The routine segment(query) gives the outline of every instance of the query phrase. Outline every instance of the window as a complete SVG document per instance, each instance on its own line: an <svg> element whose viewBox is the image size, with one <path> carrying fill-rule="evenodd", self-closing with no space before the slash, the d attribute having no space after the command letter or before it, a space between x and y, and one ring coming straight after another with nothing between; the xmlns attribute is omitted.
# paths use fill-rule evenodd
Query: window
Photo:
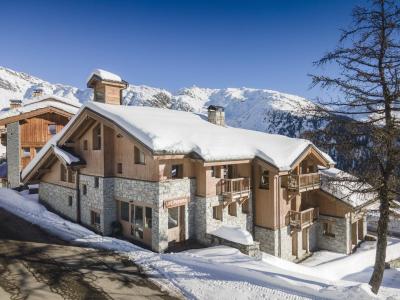
<svg viewBox="0 0 400 300"><path fill-rule="evenodd" d="M83 150L86 150L84 151L88 150L88 140L84 140L83 143Z"/></svg>
<svg viewBox="0 0 400 300"><path fill-rule="evenodd" d="M134 149L134 158L135 164L143 164L144 166L145 162L145 156L144 152L140 150L140 149L135 146Z"/></svg>
<svg viewBox="0 0 400 300"><path fill-rule="evenodd" d="M213 218L217 220L222 220L222 206L220 205L216 206L214 206L213 209Z"/></svg>
<svg viewBox="0 0 400 300"><path fill-rule="evenodd" d="M178 227L179 221L179 207L175 207L173 208L168 208L168 229L170 229Z"/></svg>
<svg viewBox="0 0 400 300"><path fill-rule="evenodd" d="M94 177L94 187L97 188L99 187L99 177Z"/></svg>
<svg viewBox="0 0 400 300"><path fill-rule="evenodd" d="M129 203L127 202L121 201L120 204L120 219L124 221L129 222Z"/></svg>
<svg viewBox="0 0 400 300"><path fill-rule="evenodd" d="M48 133L51 135L55 135L57 132L56 128L56 124L48 124Z"/></svg>
<svg viewBox="0 0 400 300"><path fill-rule="evenodd" d="M335 236L333 228L333 224L330 222L324 222L323 225L323 235L332 237L336 237Z"/></svg>
<svg viewBox="0 0 400 300"><path fill-rule="evenodd" d="M99 213L95 211L91 211L91 225L97 229L100 229L100 215Z"/></svg>
<svg viewBox="0 0 400 300"><path fill-rule="evenodd" d="M247 214L249 213L249 199L246 199L242 204L242 213Z"/></svg>
<svg viewBox="0 0 400 300"><path fill-rule="evenodd" d="M117 166L117 172L118 174L122 174L122 163L118 163Z"/></svg>
<svg viewBox="0 0 400 300"><path fill-rule="evenodd" d="M72 196L68 196L68 206L70 206L71 207L73 203L73 197Z"/></svg>
<svg viewBox="0 0 400 300"><path fill-rule="evenodd" d="M216 177L216 168L217 167L213 166L211 168L211 177Z"/></svg>
<svg viewBox="0 0 400 300"><path fill-rule="evenodd" d="M64 182L68 181L67 180L67 168L62 164L60 164L60 180Z"/></svg>
<svg viewBox="0 0 400 300"><path fill-rule="evenodd" d="M146 228L150 228L151 230L152 226L152 208L148 207L146 207L145 210L145 226Z"/></svg>
<svg viewBox="0 0 400 300"><path fill-rule="evenodd" d="M35 150L36 155L38 152L39 154L39 151L43 148L39 147L36 147Z"/></svg>
<svg viewBox="0 0 400 300"><path fill-rule="evenodd" d="M23 147L22 150L22 156L25 157L30 157L30 148L28 147Z"/></svg>
<svg viewBox="0 0 400 300"><path fill-rule="evenodd" d="M236 202L233 202L229 204L228 207L228 214L232 216L237 216L237 206Z"/></svg>
<svg viewBox="0 0 400 300"><path fill-rule="evenodd" d="M82 186L82 193L83 195L87 195L87 186L88 185L84 184Z"/></svg>
<svg viewBox="0 0 400 300"><path fill-rule="evenodd" d="M72 170L68 169L67 172L68 181L69 183L73 183L75 182L75 178L74 174Z"/></svg>
<svg viewBox="0 0 400 300"><path fill-rule="evenodd" d="M222 178L226 178L224 179L228 178L228 172L227 165L226 167L225 165L221 167L222 177Z"/></svg>
<svg viewBox="0 0 400 300"><path fill-rule="evenodd" d="M99 124L96 126L95 126L92 132L93 144L93 150L101 150L101 125Z"/></svg>
<svg viewBox="0 0 400 300"><path fill-rule="evenodd" d="M260 181L260 189L269 189L269 171L267 170L263 170L261 174Z"/></svg>
<svg viewBox="0 0 400 300"><path fill-rule="evenodd" d="M177 165L172 165L171 172L171 178L173 179L182 178L183 176L183 165L181 164Z"/></svg>
<svg viewBox="0 0 400 300"><path fill-rule="evenodd" d="M135 216L135 221L134 223L135 227L134 236L139 239L143 239L143 224L144 226L143 217L143 207L141 206L135 206L135 213L134 218Z"/></svg>

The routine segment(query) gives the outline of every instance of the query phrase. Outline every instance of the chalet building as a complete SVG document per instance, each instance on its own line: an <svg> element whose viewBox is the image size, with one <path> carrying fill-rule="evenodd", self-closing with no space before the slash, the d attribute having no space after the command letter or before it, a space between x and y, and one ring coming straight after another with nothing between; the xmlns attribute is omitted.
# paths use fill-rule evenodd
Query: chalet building
<svg viewBox="0 0 400 300"><path fill-rule="evenodd" d="M258 247L263 251L290 260L299 260L318 248L349 254L366 235L365 207L374 199L363 199L347 193L342 189L332 189L328 179L337 176L341 172L333 168L334 161L309 141L225 126L223 107L210 106L208 121L193 113L146 107L121 106L122 91L128 84L118 76L98 69L89 78L87 86L94 89L94 100L84 105L59 134L47 144L22 172L23 183L39 182L39 196L42 202L60 214L106 235L113 234L119 223L126 238L146 245L155 251L162 252L179 243L189 240L195 240L203 244L226 243L237 247L245 252ZM244 243L239 237L219 234L230 230L249 234L250 238Z"/></svg>
<svg viewBox="0 0 400 300"><path fill-rule="evenodd" d="M15 188L20 186L20 173L47 142L67 124L70 119L78 110L80 106L79 102L55 96L43 96L40 89L34 91L34 98L23 103L21 100L10 100L10 104L9 108L0 112L1 144L6 147L6 153L7 167L5 172L2 172L2 177L10 187Z"/></svg>

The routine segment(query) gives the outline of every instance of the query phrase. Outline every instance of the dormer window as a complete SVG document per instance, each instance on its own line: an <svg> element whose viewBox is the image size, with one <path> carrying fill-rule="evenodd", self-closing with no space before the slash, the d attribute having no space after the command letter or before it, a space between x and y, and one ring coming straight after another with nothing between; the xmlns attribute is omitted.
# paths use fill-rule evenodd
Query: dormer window
<svg viewBox="0 0 400 300"><path fill-rule="evenodd" d="M93 150L101 150L101 126L99 123L98 125L94 127L92 132L93 142Z"/></svg>

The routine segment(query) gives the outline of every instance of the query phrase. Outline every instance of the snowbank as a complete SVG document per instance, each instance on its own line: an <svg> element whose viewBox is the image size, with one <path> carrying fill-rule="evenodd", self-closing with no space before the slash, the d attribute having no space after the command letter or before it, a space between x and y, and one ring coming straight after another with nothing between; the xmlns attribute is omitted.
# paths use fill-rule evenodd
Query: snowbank
<svg viewBox="0 0 400 300"><path fill-rule="evenodd" d="M291 263L284 264L279 258L265 258L261 261L254 260L235 249L223 246L189 251L185 253L158 254L141 248L128 242L109 237L102 237L79 225L65 220L49 211L37 202L37 198L31 198L8 189L0 189L0 206L20 217L63 239L74 243L101 249L114 250L128 256L136 263L140 265L147 274L165 288L182 292L185 298L190 299L306 299L314 298L335 299L369 299L373 298L367 285L355 282L327 280L321 277L321 272L315 270L313 274L298 266L293 269Z"/></svg>
<svg viewBox="0 0 400 300"><path fill-rule="evenodd" d="M244 245L252 245L254 242L251 234L246 230L241 229L240 227L236 227L232 226L222 225L217 229L209 233L211 234L230 241Z"/></svg>

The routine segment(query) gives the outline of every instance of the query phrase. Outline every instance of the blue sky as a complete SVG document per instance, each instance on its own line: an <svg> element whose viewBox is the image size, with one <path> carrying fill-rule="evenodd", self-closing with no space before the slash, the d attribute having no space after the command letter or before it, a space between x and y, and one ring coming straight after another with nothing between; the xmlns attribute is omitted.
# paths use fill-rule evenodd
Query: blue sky
<svg viewBox="0 0 400 300"><path fill-rule="evenodd" d="M192 1L188 0L152 1L104 1L56 1L24 1L2 1L0 12L0 65L37 76L49 81L84 87L86 78L93 68L101 68L117 73L131 83L160 87L175 91L180 88L194 85L213 88L242 87L266 88L313 98L319 94L318 90L309 90L310 80L306 74L324 71L313 68L312 63L337 43L340 29L349 23L351 10L355 4L364 4L366 0L338 0L332 1L318 0L296 0L254 1L236 0Z"/></svg>

